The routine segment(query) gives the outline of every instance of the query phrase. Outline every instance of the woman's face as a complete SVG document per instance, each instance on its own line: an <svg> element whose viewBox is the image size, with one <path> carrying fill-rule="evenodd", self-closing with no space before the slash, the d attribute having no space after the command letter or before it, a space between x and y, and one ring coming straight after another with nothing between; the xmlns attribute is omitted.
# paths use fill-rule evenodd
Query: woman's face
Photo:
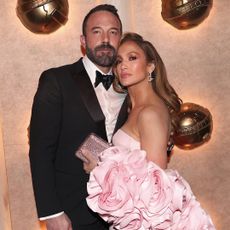
<svg viewBox="0 0 230 230"><path fill-rule="evenodd" d="M128 41L124 43L118 48L118 53L116 63L115 72L121 84L126 87L132 86L144 81L148 81L148 73L153 71L154 67L154 64L147 63L146 57L144 52L135 42L131 41Z"/></svg>

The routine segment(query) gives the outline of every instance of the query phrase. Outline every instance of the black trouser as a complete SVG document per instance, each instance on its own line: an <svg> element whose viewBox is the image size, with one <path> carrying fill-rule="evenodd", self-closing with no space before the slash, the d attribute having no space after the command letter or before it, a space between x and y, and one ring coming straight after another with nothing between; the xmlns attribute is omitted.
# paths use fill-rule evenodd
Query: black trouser
<svg viewBox="0 0 230 230"><path fill-rule="evenodd" d="M87 225L82 226L82 225L73 226L73 230L107 230L109 229L109 225L100 221L97 221L97 222Z"/></svg>

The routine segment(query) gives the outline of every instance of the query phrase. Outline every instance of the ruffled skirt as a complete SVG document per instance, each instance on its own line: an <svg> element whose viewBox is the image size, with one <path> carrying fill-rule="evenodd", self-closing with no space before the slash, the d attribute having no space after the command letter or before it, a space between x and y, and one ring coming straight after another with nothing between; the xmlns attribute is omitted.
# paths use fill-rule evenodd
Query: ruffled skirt
<svg viewBox="0 0 230 230"><path fill-rule="evenodd" d="M164 170L152 162L146 160L146 155L145 151L139 150L135 150L131 151L123 147L118 147L114 146L101 153L100 157L100 161L97 167L91 172L89 181L87 185L88 194L87 201L88 206L95 212L96 212L106 221L112 225L110 229L141 230L196 230L216 230L208 214L201 208L200 204L196 199L188 183L181 177L177 171L173 170Z"/></svg>

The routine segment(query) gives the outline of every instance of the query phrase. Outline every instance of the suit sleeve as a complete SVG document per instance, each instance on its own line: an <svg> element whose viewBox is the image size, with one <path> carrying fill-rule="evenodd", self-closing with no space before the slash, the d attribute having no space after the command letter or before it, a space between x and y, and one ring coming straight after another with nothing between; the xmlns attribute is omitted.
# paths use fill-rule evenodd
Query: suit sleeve
<svg viewBox="0 0 230 230"><path fill-rule="evenodd" d="M31 170L34 192L37 209L39 218L63 211L55 189L55 168L54 166L61 124L62 116L61 118L62 98L60 88L54 73L50 70L43 73L40 78L38 88L34 98L30 127L30 149L29 153Z"/></svg>

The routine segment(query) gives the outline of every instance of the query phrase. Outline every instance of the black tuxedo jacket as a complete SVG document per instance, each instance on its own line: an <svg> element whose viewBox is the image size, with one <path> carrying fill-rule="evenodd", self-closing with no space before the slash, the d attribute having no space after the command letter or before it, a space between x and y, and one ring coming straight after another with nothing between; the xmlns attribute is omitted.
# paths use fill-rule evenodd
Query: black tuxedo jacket
<svg viewBox="0 0 230 230"><path fill-rule="evenodd" d="M88 175L84 172L82 162L75 156L75 152L88 134L94 132L106 140L105 122L105 118L101 109L92 85L81 60L73 64L47 70L40 77L38 89L34 98L30 127L30 152L29 152L33 185L38 215L40 217L51 215L64 210L69 216L72 222L79 224L92 223L99 217L88 209L85 199L87 195L86 184L88 180ZM125 100L121 108L115 130L123 124L127 117L127 104Z"/></svg>

